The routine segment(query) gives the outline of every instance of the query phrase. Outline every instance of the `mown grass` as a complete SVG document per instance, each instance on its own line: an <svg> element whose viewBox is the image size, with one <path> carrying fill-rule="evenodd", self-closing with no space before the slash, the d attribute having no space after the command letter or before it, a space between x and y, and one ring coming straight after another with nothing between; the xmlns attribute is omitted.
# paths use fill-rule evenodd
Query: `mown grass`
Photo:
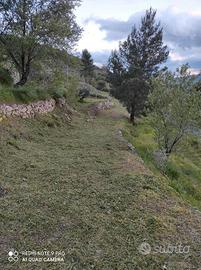
<svg viewBox="0 0 201 270"><path fill-rule="evenodd" d="M199 254L201 247L201 243L199 234L201 218L182 202L163 179L148 175L138 175L123 170L119 167L128 152L127 145L117 136L117 128L124 120L106 115L100 115L93 121L88 121L87 109L92 99L80 104L80 113L73 116L73 121L69 123L64 121L59 111L49 115L32 120L18 120L1 123L0 160L1 168L0 185L6 192L0 198L0 227L1 261L2 269L18 269L22 270L43 269L58 270L73 269L84 270L93 269L102 270L147 269L152 270L161 269L166 264L169 269L188 269L192 267L198 268L200 264ZM20 251L27 250L36 250L65 251L65 263L28 263L19 261L14 264L8 262L8 251L12 248ZM145 241L153 246L160 244L166 245L182 243L191 245L191 254L187 257L183 254L151 254L147 256L141 255L138 250L138 246ZM113 110L118 111L118 107Z"/></svg>
<svg viewBox="0 0 201 270"><path fill-rule="evenodd" d="M165 173L168 177L170 181L170 184L180 195L194 206L201 210L201 143L201 139L194 136L188 135L178 146L176 150L171 156L167 164L167 169L166 167ZM154 131L148 118L142 118L134 128L129 125L128 124L125 134L128 138L135 146L139 154L143 159L147 165L154 173L158 175L160 174L153 156L154 151L157 149L157 145L154 139Z"/></svg>

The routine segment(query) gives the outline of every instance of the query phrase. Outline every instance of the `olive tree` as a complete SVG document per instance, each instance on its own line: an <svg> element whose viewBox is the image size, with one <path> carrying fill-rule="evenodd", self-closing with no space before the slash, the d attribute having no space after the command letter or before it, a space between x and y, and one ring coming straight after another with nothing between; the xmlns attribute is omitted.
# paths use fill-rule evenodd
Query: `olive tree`
<svg viewBox="0 0 201 270"><path fill-rule="evenodd" d="M0 0L0 44L4 51L15 66L20 75L20 80L16 85L22 85L26 83L30 72L30 68L33 61L37 56L40 50L40 45L45 45L64 50L68 50L79 38L81 30L75 21L74 10L79 4L81 0Z"/></svg>
<svg viewBox="0 0 201 270"><path fill-rule="evenodd" d="M153 90L149 96L149 104L151 109L151 113L153 121L153 126L155 130L155 136L161 150L165 153L167 157L173 152L182 139L187 133L192 132L194 128L199 126L200 122L201 114L201 93L194 88L194 78L189 74L187 65L183 65L175 74L167 70L163 72L156 78L152 82Z"/></svg>

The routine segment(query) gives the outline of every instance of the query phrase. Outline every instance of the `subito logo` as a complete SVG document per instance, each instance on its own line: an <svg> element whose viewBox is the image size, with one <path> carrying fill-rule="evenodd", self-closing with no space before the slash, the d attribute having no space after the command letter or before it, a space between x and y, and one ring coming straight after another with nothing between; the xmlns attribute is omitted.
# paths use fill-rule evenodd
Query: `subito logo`
<svg viewBox="0 0 201 270"><path fill-rule="evenodd" d="M18 257L19 254L18 251L14 250L12 250L8 252L8 261L11 262L17 262L19 258Z"/></svg>
<svg viewBox="0 0 201 270"><path fill-rule="evenodd" d="M147 255L151 253L151 247L149 243L143 242L145 243L142 243L138 248L138 252L139 250L140 254L145 255Z"/></svg>

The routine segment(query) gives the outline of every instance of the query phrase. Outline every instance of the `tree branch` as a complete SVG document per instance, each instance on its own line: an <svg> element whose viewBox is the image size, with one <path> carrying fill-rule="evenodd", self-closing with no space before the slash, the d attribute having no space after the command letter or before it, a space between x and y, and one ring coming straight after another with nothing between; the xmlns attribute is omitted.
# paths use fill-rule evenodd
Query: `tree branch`
<svg viewBox="0 0 201 270"><path fill-rule="evenodd" d="M16 58L12 52L8 47L6 43L6 42L0 34L0 42L2 43L6 50L9 55L13 61L19 71L20 71L22 67L21 66L19 62L18 62Z"/></svg>

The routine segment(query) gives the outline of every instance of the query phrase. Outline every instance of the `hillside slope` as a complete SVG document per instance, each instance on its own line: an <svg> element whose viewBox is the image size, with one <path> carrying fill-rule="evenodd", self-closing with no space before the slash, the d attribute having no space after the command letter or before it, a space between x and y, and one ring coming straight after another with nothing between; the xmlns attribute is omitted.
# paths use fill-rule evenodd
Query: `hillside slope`
<svg viewBox="0 0 201 270"><path fill-rule="evenodd" d="M129 149L124 140L119 136L118 129L123 128L126 120L123 110L119 106L109 111L99 114L95 117L88 112L92 105L89 101L81 105L81 113L74 115L71 123L62 120L59 112L33 120L20 120L13 123L5 123L1 125L0 161L2 170L0 176L1 182L0 200L1 204L0 246L2 269L48 269L53 270L76 269L80 270L87 269L109 270L118 269L154 270L159 269L199 269L201 262L201 214L182 201L164 179L154 176ZM21 252L27 250L34 250L65 251L65 262L50 263L44 262L21 262ZM190 246L189 252L178 254L172 254L156 252L156 247L179 246L177 245ZM19 259L16 263L8 262L8 252L12 247L19 252ZM148 243L152 248L148 255L144 255L147 249L139 251L139 246L144 242Z"/></svg>

